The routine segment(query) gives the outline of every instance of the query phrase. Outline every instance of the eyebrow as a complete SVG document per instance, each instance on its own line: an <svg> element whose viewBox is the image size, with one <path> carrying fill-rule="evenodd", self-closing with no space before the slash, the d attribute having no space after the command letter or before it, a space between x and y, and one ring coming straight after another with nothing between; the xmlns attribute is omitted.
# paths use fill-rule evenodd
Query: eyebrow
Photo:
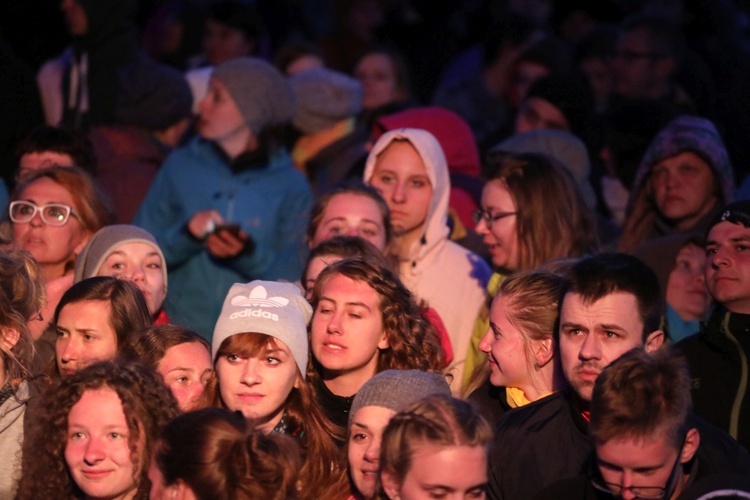
<svg viewBox="0 0 750 500"><path fill-rule="evenodd" d="M368 310L369 311L371 311L371 308L366 304L362 302L346 302L345 301L344 306L349 306L362 307ZM337 302L333 299L323 296L318 300L322 301L324 300L337 304Z"/></svg>
<svg viewBox="0 0 750 500"><path fill-rule="evenodd" d="M109 253L107 257L114 255L118 255L127 256L126 252L122 250L115 250ZM146 257L157 256L159 256L158 252L154 250L146 254Z"/></svg>
<svg viewBox="0 0 750 500"><path fill-rule="evenodd" d="M358 427L365 430L370 430L368 426L366 424L360 423L355 421L355 422L352 423L352 427Z"/></svg>
<svg viewBox="0 0 750 500"><path fill-rule="evenodd" d="M195 369L191 367L177 367L168 371L167 373L171 373L181 371L194 371Z"/></svg>

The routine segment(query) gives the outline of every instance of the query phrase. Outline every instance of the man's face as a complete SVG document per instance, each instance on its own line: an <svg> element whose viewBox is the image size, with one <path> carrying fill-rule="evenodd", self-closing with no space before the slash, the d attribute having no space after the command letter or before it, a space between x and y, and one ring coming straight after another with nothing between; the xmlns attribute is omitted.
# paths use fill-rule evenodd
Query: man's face
<svg viewBox="0 0 750 500"><path fill-rule="evenodd" d="M585 301L581 295L574 293L567 293L563 300L560 315L559 339L562 367L566 378L579 397L585 401L590 401L595 380L604 368L629 350L643 345L642 334L644 328L635 295L624 292L615 292L591 303ZM663 332L657 331L650 334L647 339L648 350L659 348L663 339Z"/></svg>
<svg viewBox="0 0 750 500"><path fill-rule="evenodd" d="M677 466L680 450L668 436L661 434L637 439L630 438L614 439L604 442L596 442L597 467L606 486L621 499L630 499L657 496L670 490L676 493L682 489L681 468ZM677 477L673 478L673 469ZM668 498L673 498L671 494Z"/></svg>
<svg viewBox="0 0 750 500"><path fill-rule="evenodd" d="M665 432L639 438L625 437L595 442L597 465L603 481L611 492L624 500L655 496L662 494L664 498L678 498L684 488L687 478L683 473L682 465L690 461L695 454L700 442L699 432L694 428L688 431L682 443L678 446Z"/></svg>
<svg viewBox="0 0 750 500"><path fill-rule="evenodd" d="M668 81L669 73L664 71L661 65L666 62L665 55L655 52L651 45L650 38L646 30L639 29L623 33L619 38L611 65L613 73L613 85L616 93L625 97L633 99L646 98L655 98L662 97L652 95L653 89L663 87Z"/></svg>
<svg viewBox="0 0 750 500"><path fill-rule="evenodd" d="M750 230L742 225L725 221L717 224L710 230L707 238L706 249L707 257L705 271L706 284L709 291L715 300L732 312L750 314Z"/></svg>

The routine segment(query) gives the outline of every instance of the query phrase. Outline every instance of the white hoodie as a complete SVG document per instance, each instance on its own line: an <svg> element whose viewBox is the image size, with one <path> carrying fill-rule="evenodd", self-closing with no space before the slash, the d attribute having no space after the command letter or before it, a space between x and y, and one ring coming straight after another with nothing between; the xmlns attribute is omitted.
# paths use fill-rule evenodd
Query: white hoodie
<svg viewBox="0 0 750 500"><path fill-rule="evenodd" d="M485 290L491 271L482 258L448 239L450 229L447 225L450 184L447 162L442 149L436 138L426 130L403 128L388 132L379 139L368 156L364 173L364 181L369 184L374 172L377 156L395 140L407 140L416 150L422 159L433 190L433 194L424 226L422 238L415 242L409 251L408 260L400 262L399 277L418 300L423 300L439 314L447 329L454 353L454 359L449 369L454 377L451 387L455 394L459 391L463 369L475 320L485 300Z"/></svg>

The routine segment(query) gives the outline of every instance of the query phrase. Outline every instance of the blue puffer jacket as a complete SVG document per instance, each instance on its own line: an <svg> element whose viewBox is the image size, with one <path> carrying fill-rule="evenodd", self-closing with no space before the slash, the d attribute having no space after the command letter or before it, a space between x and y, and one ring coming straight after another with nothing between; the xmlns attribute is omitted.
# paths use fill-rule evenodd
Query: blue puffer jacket
<svg viewBox="0 0 750 500"><path fill-rule="evenodd" d="M189 326L210 340L225 297L232 284L256 279L293 281L299 278L304 257L304 233L312 198L306 179L293 166L287 153L283 151L274 154L265 168L254 167L235 173L210 142L197 137L185 147L177 150L169 156L157 175L133 222L154 234L167 260L170 291L164 307L174 323ZM223 260L212 257L203 244L188 233L186 225L197 211L216 209L227 222L239 223L244 231L251 236L255 247L234 258Z"/></svg>

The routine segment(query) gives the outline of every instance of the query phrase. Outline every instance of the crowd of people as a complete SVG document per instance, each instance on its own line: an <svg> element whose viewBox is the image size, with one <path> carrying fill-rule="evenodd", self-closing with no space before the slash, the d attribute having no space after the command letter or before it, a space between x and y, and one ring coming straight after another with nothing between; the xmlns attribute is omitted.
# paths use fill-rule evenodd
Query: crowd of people
<svg viewBox="0 0 750 500"><path fill-rule="evenodd" d="M742 92L750 45L741 32L742 10L726 1L706 6L685 2L579 2L457 2L452 7L377 0L307 2L176 0L140 6L137 0L61 0L69 47L36 64L37 79L27 79L12 44L0 44L0 58L16 76L0 135L2 217L0 223L0 499L420 499L424 498L557 499L750 497L750 180L746 166L750 156L742 131L750 111Z"/></svg>

